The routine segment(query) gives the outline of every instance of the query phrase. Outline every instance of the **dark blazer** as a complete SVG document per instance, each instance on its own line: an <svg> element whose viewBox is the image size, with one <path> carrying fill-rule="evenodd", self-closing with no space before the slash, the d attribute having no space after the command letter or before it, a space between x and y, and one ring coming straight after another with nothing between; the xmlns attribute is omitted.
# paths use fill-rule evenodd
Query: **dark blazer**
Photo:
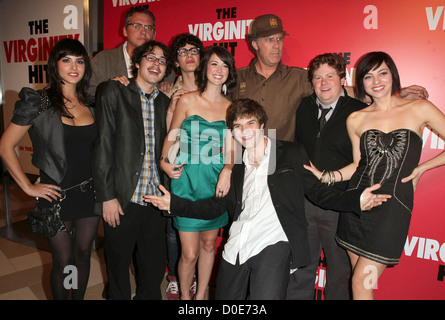
<svg viewBox="0 0 445 320"><path fill-rule="evenodd" d="M346 89L343 96L340 97L334 110L331 116L318 137L318 109L315 93L308 97L303 98L296 112L296 124L295 137L294 141L303 145L312 163L320 170L338 170L353 162L352 149L352 145L347 131L346 120L351 113L362 109L368 105L347 95ZM342 190L346 190L348 181L343 182L334 184L334 187Z"/></svg>
<svg viewBox="0 0 445 320"><path fill-rule="evenodd" d="M96 93L96 116L99 132L99 138L95 150L93 164L93 178L96 194L96 202L102 202L117 198L123 210L127 207L137 185L145 153L145 145L144 132L140 94L135 79L131 77L129 86L124 86L118 81L109 80L100 84ZM155 159L161 183L168 185L168 181L161 170L159 161L164 140L167 133L166 116L170 99L160 91L155 100Z"/></svg>
<svg viewBox="0 0 445 320"><path fill-rule="evenodd" d="M127 76L128 72L123 51L123 44L119 46L119 47L102 51L96 54L91 60L91 64L93 72L90 82L89 92L94 94L99 84L112 78L118 76Z"/></svg>
<svg viewBox="0 0 445 320"><path fill-rule="evenodd" d="M19 99L15 105L13 117L11 121L12 123L23 126L31 125L28 133L32 142L33 149L32 164L37 168L43 171L53 180L59 185L66 173L67 165L65 150L65 144L63 132L63 124L60 115L51 108L51 99L48 99L47 108L42 108L40 91L47 92L46 90L34 90L25 86L19 93ZM94 108L89 108L94 117Z"/></svg>
<svg viewBox="0 0 445 320"><path fill-rule="evenodd" d="M359 197L363 190L354 190L354 192L342 192L320 183L312 173L303 168L303 164L310 164L306 153L301 145L283 141L272 141L271 157L276 154L276 158L271 158L269 166L268 185L272 200L280 222L291 246L292 252L291 268L295 268L304 266L310 263L309 247L307 233L307 225L304 206L304 196L306 195L314 202L328 209L351 211L361 214ZM232 171L231 182L231 187L226 197L222 198L213 198L209 200L192 201L180 198L172 193L170 214L203 219L212 219L226 211L228 211L233 220L237 220L243 209L242 204L242 196L245 168L244 164L235 164Z"/></svg>

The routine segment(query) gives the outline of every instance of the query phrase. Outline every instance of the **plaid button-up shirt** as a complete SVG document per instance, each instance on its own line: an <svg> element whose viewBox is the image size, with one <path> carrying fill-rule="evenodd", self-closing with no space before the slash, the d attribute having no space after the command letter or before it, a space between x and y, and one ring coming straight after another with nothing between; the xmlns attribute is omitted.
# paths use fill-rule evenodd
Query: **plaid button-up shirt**
<svg viewBox="0 0 445 320"><path fill-rule="evenodd" d="M138 84L137 86L140 93L145 143L145 154L137 186L131 199L131 202L145 206L148 204L144 201L143 196L148 194L153 195L162 195L158 188L160 180L155 159L155 149L154 116L154 100L159 93L158 89L156 88L148 99Z"/></svg>

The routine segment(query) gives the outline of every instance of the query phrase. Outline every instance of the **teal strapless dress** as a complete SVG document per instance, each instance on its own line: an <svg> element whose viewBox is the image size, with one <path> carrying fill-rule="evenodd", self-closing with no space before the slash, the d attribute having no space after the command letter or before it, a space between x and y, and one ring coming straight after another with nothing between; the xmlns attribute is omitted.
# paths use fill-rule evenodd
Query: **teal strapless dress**
<svg viewBox="0 0 445 320"><path fill-rule="evenodd" d="M171 191L178 196L191 200L203 200L212 198L215 194L215 190L219 175L224 165L224 160L222 150L227 126L224 120L209 122L203 118L197 115L192 115L183 121L181 129L181 148L175 163L178 164L184 164L182 173L179 179L171 179ZM214 230L225 226L228 222L228 215L227 212L217 218L212 220L205 220L180 217L174 217L174 227L179 230L188 232Z"/></svg>

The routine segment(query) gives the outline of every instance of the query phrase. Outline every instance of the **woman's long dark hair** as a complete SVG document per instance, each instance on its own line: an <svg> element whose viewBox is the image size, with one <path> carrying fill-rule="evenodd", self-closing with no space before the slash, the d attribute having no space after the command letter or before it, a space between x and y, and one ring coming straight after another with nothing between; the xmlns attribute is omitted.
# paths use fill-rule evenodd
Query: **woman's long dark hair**
<svg viewBox="0 0 445 320"><path fill-rule="evenodd" d="M213 54L216 54L229 68L229 72L228 77L225 83L227 87L227 92L234 88L236 84L236 76L235 63L234 59L232 55L228 50L223 47L217 46L211 46L206 50L203 58L201 59L200 64L196 70L195 69L195 74L199 92L202 93L204 92L207 86L207 80L208 82L207 73L207 67L210 59Z"/></svg>
<svg viewBox="0 0 445 320"><path fill-rule="evenodd" d="M68 55L72 55L76 57L82 57L85 67L85 72L83 78L76 84L76 94L77 92L79 102L86 106L92 106L92 98L89 96L87 91L89 87L92 74L92 67L86 50L80 41L69 38L64 38L56 43L52 49L49 56L48 61L47 71L49 79L49 83L48 94L51 101L51 105L57 113L63 116L72 117L67 111L65 107L65 100L68 100L63 94L62 88L63 80L60 76L58 70L58 61Z"/></svg>

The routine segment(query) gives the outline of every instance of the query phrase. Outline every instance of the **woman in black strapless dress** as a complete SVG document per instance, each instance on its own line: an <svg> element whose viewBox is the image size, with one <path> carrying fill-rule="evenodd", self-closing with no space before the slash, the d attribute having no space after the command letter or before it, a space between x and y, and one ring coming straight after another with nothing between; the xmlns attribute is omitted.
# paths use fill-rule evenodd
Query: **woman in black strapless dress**
<svg viewBox="0 0 445 320"><path fill-rule="evenodd" d="M19 94L20 100L16 103L13 117L0 142L0 153L11 175L26 194L37 198L37 207L48 207L61 196L61 190L70 189L61 203L61 218L67 229L73 231L72 234L62 231L48 239L52 255L51 288L54 299L68 299L70 292L72 299L83 299L88 281L90 269L91 245L96 237L100 216L94 214L94 192L92 186L91 162L93 146L98 134L92 111L92 98L86 95L92 71L87 52L79 41L67 38L55 44L49 56L48 65L49 87L38 91L24 87ZM40 181L32 184L22 169L17 155L14 149L28 132L34 148L32 162L40 171ZM73 281L66 285L64 279L70 275Z"/></svg>
<svg viewBox="0 0 445 320"><path fill-rule="evenodd" d="M425 171L445 164L445 153L442 153L430 160L418 165L422 148L421 135L425 126L431 127L442 136L445 136L445 115L427 100L407 100L399 97L400 83L397 69L391 57L384 52L371 52L362 57L356 69L356 97L362 100L367 95L372 98L372 104L366 108L351 114L346 123L353 147L354 161L358 166L349 183L349 189L364 188L380 183L381 187L376 193L392 195L387 202L363 213L359 216L348 213L341 213L336 239L339 244L348 251L353 270L352 287L354 299L373 299L373 287L387 266L398 264L407 237L413 205L413 194L418 180Z"/></svg>

